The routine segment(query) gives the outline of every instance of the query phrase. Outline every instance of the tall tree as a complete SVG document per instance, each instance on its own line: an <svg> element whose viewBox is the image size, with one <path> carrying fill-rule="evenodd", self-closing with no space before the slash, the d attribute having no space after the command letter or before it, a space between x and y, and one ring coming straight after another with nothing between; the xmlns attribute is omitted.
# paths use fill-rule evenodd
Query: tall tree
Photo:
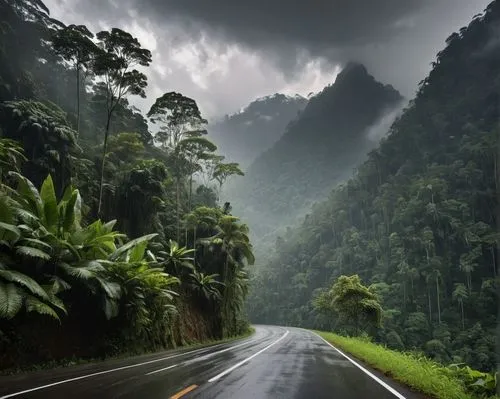
<svg viewBox="0 0 500 399"><path fill-rule="evenodd" d="M215 146L210 142L202 137L207 134L205 127L207 122L202 116L196 102L192 99L175 92L168 92L157 98L147 115L151 122L159 126L159 130L155 136L155 140L164 150L168 152L173 162L172 169L174 175L176 186L176 208L177 228L176 241L180 242L181 218L181 181L184 176L191 174L192 167L186 159L186 150L191 150L193 154L197 154L195 158L199 158L200 154L215 151Z"/></svg>
<svg viewBox="0 0 500 399"><path fill-rule="evenodd" d="M92 40L94 36L84 25L75 25L73 24L56 31L52 40L52 44L55 52L59 55L75 69L76 77L76 131L78 136L80 131L80 111L81 85L85 86L85 81L90 70L91 63L96 57L99 50L97 46Z"/></svg>
<svg viewBox="0 0 500 399"><path fill-rule="evenodd" d="M102 50L95 59L94 72L101 77L102 81L100 85L104 86L106 94L106 122L104 136L104 142L101 163L99 190L98 210L98 214L101 214L105 165L105 159L107 152L107 148L110 125L114 111L119 103L128 95L138 95L145 98L145 89L147 85L147 78L145 74L134 68L138 66L148 67L152 60L151 51L141 47L138 39L134 38L131 34L114 27L111 31L101 31L96 36L99 41L99 45Z"/></svg>

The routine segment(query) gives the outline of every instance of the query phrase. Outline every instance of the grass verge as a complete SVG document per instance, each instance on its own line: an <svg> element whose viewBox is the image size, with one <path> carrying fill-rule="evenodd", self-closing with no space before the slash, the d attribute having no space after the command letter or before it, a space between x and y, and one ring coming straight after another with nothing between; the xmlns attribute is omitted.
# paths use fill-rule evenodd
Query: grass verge
<svg viewBox="0 0 500 399"><path fill-rule="evenodd" d="M56 369L93 363L99 363L107 361L124 359L137 356L148 355L179 349L195 349L213 345L227 343L246 338L254 334L256 330L252 327L249 327L247 331L240 335L225 338L221 340L208 340L201 342L195 342L173 348L167 348L160 350L122 352L116 355L105 356L97 358L74 358L57 360L46 362L42 362L23 367L19 367L0 370L0 376L5 376L44 370Z"/></svg>
<svg viewBox="0 0 500 399"><path fill-rule="evenodd" d="M485 392L478 393L474 392L478 387L468 386L460 376L464 369L453 370L426 358L412 353L404 353L392 350L364 339L346 337L327 332L315 331L319 335L339 349L350 354L395 380L408 386L417 391L437 399L495 398Z"/></svg>

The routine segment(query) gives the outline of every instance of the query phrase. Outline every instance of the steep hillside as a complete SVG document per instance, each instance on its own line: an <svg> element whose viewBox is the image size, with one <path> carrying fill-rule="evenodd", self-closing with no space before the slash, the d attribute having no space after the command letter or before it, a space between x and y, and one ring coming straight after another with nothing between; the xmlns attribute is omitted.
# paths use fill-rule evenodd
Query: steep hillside
<svg viewBox="0 0 500 399"><path fill-rule="evenodd" d="M209 127L210 133L222 153L229 159L240 163L245 169L260 154L271 147L282 135L288 123L297 117L307 104L307 99L299 95L289 96L277 94L260 98L254 101L237 113L225 116L223 120L212 123Z"/></svg>
<svg viewBox="0 0 500 399"><path fill-rule="evenodd" d="M492 2L484 15L476 16L469 26L449 36L445 50L440 52L430 74L421 84L417 97L394 124L381 144L358 169L357 175L333 191L327 201L315 207L302 226L278 240L272 261L264 267L254 281L253 297L248 302L252 321L352 331L353 325L338 318L334 311L326 315L315 310L312 299L324 289L330 288L339 276L356 274L378 294L384 311L382 328L372 333L376 339L398 349L417 349L440 361L457 363L464 362L484 370L491 370L495 365L495 335L498 307L498 253L500 236L498 228L499 146L500 42L497 37L500 20L500 1Z"/></svg>
<svg viewBox="0 0 500 399"><path fill-rule="evenodd" d="M246 176L228 189L228 195L235 207L250 223L253 233L261 237L288 223L293 223L298 215L315 201L322 198L341 180L351 175L352 169L365 155L367 150L375 144L368 136L367 129L378 122L383 115L397 107L403 101L400 95L393 87L377 82L362 65L351 63L338 75L334 83L312 98L298 118L289 124L284 134L273 147L259 156L248 169Z"/></svg>

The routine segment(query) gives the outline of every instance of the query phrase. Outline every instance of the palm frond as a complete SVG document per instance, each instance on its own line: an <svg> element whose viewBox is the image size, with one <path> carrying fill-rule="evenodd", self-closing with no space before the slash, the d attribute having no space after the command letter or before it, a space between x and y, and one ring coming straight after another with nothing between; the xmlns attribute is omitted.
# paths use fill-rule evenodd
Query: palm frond
<svg viewBox="0 0 500 399"><path fill-rule="evenodd" d="M0 282L0 318L11 319L18 313L22 306L25 294L20 287L12 283L6 284Z"/></svg>
<svg viewBox="0 0 500 399"><path fill-rule="evenodd" d="M32 293L36 295L45 300L49 300L49 297L47 293L35 280L28 276L24 274L17 271L11 270L4 270L0 269L0 278L1 278L10 282L19 284Z"/></svg>
<svg viewBox="0 0 500 399"><path fill-rule="evenodd" d="M47 304L41 301L33 296L28 296L25 301L26 311L29 312L34 312L42 315L46 315L52 317L60 322L60 319L56 312Z"/></svg>
<svg viewBox="0 0 500 399"><path fill-rule="evenodd" d="M39 249L33 247L23 246L19 246L17 247L16 248L16 252L21 255L33 258L36 258L44 260L50 260L51 256L47 253Z"/></svg>

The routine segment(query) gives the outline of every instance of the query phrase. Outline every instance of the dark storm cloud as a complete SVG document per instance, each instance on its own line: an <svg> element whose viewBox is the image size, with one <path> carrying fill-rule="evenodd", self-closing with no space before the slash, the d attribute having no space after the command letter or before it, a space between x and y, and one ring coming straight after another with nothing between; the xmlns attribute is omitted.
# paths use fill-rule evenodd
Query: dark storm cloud
<svg viewBox="0 0 500 399"><path fill-rule="evenodd" d="M150 6L156 15L163 18L175 15L181 17L191 18L203 23L207 27L221 28L230 37L247 43L259 45L264 42L275 41L292 42L305 47L328 48L334 45L357 45L384 41L406 29L402 21L417 10L435 2L435 0L288 0L255 0L251 1L219 0L148 0L140 2L146 8Z"/></svg>
<svg viewBox="0 0 500 399"><path fill-rule="evenodd" d="M418 81L424 77L434 56L444 45L445 38L468 22L472 15L484 9L490 0L270 0L237 1L232 0L128 0L136 2L137 8L158 21L173 21L188 26L191 33L208 32L220 41L235 42L261 52L269 59L273 59L278 67L289 74L301 69L308 56L324 58L333 63L344 63L350 60L364 62L377 78L393 84L406 95L411 95Z"/></svg>
<svg viewBox="0 0 500 399"><path fill-rule="evenodd" d="M378 80L394 85L405 96L411 99L419 81L427 75L437 52L443 49L446 37L468 23L473 15L482 11L491 0L253 0L45 0L64 21L85 22L95 31L116 26L130 31L140 38L142 44L153 51L153 65L150 72L150 90L156 94L167 89L174 88L198 99L204 108L215 114L222 114L240 107L258 96L295 89L306 96L313 82L317 91L325 84L332 82L337 65L352 61L362 62Z"/></svg>

